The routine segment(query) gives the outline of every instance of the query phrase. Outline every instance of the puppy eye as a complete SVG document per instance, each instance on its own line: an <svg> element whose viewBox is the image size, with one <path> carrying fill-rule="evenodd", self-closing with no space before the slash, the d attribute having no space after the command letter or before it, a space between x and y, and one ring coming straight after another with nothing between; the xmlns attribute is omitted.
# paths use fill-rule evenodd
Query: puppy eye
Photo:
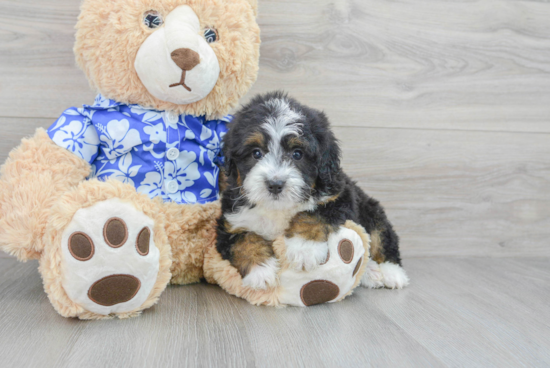
<svg viewBox="0 0 550 368"><path fill-rule="evenodd" d="M164 21L162 17L159 12L152 10L145 13L144 16L143 22L147 27L151 29L155 29L163 25Z"/></svg>
<svg viewBox="0 0 550 368"><path fill-rule="evenodd" d="M214 28L209 27L204 30L204 36L207 42L209 43L213 43L219 40L219 35L216 29Z"/></svg>
<svg viewBox="0 0 550 368"><path fill-rule="evenodd" d="M303 152L300 150L295 150L292 155L293 159L297 161L301 160L303 157Z"/></svg>
<svg viewBox="0 0 550 368"><path fill-rule="evenodd" d="M257 160L261 159L263 156L263 154L261 150L257 149L255 149L252 153L253 158Z"/></svg>

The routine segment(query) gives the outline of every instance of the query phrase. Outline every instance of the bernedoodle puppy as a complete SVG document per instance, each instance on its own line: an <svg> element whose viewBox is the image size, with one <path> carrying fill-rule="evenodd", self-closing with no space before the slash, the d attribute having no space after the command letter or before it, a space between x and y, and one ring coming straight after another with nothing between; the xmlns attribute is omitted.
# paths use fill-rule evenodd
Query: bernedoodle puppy
<svg viewBox="0 0 550 368"><path fill-rule="evenodd" d="M340 164L341 150L324 113L305 106L280 91L256 97L239 111L223 140L227 181L227 186L222 196L222 215L218 222L218 237L217 248L223 258L229 261L243 276L243 284L258 290L277 285L278 263L272 249L272 241L283 234L286 238L287 258L296 269L311 270L326 262L328 251L327 242L329 234L335 231L349 219L362 225L371 237L371 257L361 283L367 287L403 288L409 280L401 265L398 243L398 237L379 202L365 194L342 170Z"/></svg>

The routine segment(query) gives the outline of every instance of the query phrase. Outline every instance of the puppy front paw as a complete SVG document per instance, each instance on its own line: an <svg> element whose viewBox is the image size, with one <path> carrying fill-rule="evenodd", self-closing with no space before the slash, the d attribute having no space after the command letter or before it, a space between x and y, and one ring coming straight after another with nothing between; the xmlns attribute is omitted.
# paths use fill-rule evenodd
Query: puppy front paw
<svg viewBox="0 0 550 368"><path fill-rule="evenodd" d="M286 238L286 257L292 268L298 271L311 271L317 268L328 260L328 242L319 242L307 240L299 237L294 237L292 238Z"/></svg>
<svg viewBox="0 0 550 368"><path fill-rule="evenodd" d="M250 272L243 278L242 282L243 286L252 288L253 289L258 289L265 290L271 287L275 287L278 283L278 279L279 263L275 257L268 258L268 260L261 264L253 266Z"/></svg>

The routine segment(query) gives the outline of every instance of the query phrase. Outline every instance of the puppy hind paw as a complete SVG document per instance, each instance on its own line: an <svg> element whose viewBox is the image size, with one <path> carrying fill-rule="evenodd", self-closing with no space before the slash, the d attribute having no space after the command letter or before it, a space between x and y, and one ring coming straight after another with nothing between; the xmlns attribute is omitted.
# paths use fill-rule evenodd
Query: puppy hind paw
<svg viewBox="0 0 550 368"><path fill-rule="evenodd" d="M370 259L367 263L365 272L361 280L361 286L372 289L381 288L385 286L383 281L384 277L382 272L378 263Z"/></svg>
<svg viewBox="0 0 550 368"><path fill-rule="evenodd" d="M242 283L243 286L255 289L265 290L269 288L277 286L278 280L279 263L277 259L271 256L268 260L261 264L254 266L248 274L243 278Z"/></svg>
<svg viewBox="0 0 550 368"><path fill-rule="evenodd" d="M328 260L328 244L325 242L308 241L299 237L286 238L286 257L292 268L298 271L304 271L308 272L316 269Z"/></svg>
<svg viewBox="0 0 550 368"><path fill-rule="evenodd" d="M385 262L379 265L380 270L383 276L383 282L385 287L391 289L401 289L409 285L410 280L405 271L402 267L396 264L389 262Z"/></svg>

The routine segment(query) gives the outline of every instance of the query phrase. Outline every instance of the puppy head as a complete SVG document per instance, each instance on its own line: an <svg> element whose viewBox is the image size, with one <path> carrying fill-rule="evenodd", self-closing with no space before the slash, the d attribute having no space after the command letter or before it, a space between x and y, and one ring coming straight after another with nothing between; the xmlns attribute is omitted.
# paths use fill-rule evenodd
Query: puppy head
<svg viewBox="0 0 550 368"><path fill-rule="evenodd" d="M256 21L257 0L83 0L77 28L76 41L74 49L79 66L83 69L92 85L106 97L124 103L137 104L150 108L213 118L224 116L234 107L256 79L259 61L259 28Z"/></svg>
<svg viewBox="0 0 550 368"><path fill-rule="evenodd" d="M256 97L237 113L228 133L224 138L224 152L226 159L226 168L231 190L239 189L240 195L253 205L277 209L286 209L308 202L315 203L334 195L342 189L340 174L340 150L325 114L302 105L282 92L276 92Z"/></svg>

